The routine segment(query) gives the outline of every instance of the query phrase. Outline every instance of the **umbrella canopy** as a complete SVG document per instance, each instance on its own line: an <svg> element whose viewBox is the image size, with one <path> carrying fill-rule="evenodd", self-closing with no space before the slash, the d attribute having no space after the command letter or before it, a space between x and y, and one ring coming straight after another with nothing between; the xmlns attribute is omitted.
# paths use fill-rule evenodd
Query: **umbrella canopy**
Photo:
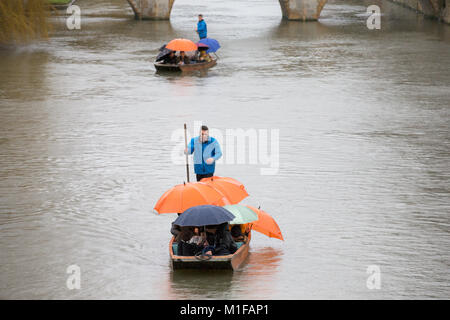
<svg viewBox="0 0 450 320"><path fill-rule="evenodd" d="M178 185L170 189L163 194L156 204L154 208L159 214L166 213L181 213L190 208L195 206L202 205L211 204L220 206L230 204L230 201L221 193L208 184L195 182L193 183L186 183Z"/></svg>
<svg viewBox="0 0 450 320"><path fill-rule="evenodd" d="M253 223L252 230L254 230L264 234L269 237L279 239L284 241L281 231L278 225L274 219L267 213L262 210L256 208L251 206L246 206L253 210L258 216L258 220Z"/></svg>
<svg viewBox="0 0 450 320"><path fill-rule="evenodd" d="M230 223L231 224L244 224L252 222L258 220L258 216L254 211L247 207L242 205L227 205L222 208L224 208L232 213L235 217Z"/></svg>
<svg viewBox="0 0 450 320"><path fill-rule="evenodd" d="M197 46L193 41L186 39L175 39L171 41L166 45L166 48L175 51L193 51L197 50Z"/></svg>
<svg viewBox="0 0 450 320"><path fill-rule="evenodd" d="M158 50L160 51L157 56L156 58L156 62L165 59L163 58L170 54L173 50L167 49L165 44Z"/></svg>
<svg viewBox="0 0 450 320"><path fill-rule="evenodd" d="M209 46L205 44L199 42L198 44L197 42L197 46L199 51L202 50L208 50L209 48Z"/></svg>
<svg viewBox="0 0 450 320"><path fill-rule="evenodd" d="M229 200L231 204L236 204L249 195L245 189L244 185L238 181L232 178L226 177L212 176L214 177L204 178L201 181L213 187L220 192Z"/></svg>
<svg viewBox="0 0 450 320"><path fill-rule="evenodd" d="M201 43L205 44L209 46L209 48L206 52L208 53L213 52L215 52L221 47L218 41L214 39L210 38L204 38L199 41L199 43Z"/></svg>
<svg viewBox="0 0 450 320"><path fill-rule="evenodd" d="M195 206L183 212L174 222L175 225L184 226L197 226L216 225L224 223L232 220L236 217L227 210L222 207L218 206L210 205L201 205L199 206Z"/></svg>

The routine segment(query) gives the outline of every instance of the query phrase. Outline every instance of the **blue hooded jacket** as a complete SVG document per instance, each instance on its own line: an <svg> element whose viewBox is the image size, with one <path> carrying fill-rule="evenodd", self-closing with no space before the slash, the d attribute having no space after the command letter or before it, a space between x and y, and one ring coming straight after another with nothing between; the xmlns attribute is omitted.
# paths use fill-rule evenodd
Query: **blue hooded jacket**
<svg viewBox="0 0 450 320"><path fill-rule="evenodd" d="M200 143L200 137L192 138L188 146L188 154L194 153L194 170L196 174L207 174L214 173L215 169L215 162L222 157L222 152L220 146L218 142L215 138L211 137L204 143ZM205 160L212 157L215 161L211 164L207 164Z"/></svg>
<svg viewBox="0 0 450 320"><path fill-rule="evenodd" d="M205 21L204 20L200 20L197 25L197 29L200 39L206 38L207 36L207 26Z"/></svg>

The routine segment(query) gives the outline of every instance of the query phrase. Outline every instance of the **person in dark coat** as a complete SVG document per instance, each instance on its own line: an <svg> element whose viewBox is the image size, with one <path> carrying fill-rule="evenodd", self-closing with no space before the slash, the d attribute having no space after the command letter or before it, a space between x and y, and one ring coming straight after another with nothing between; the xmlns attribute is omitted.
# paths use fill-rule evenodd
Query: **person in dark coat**
<svg viewBox="0 0 450 320"><path fill-rule="evenodd" d="M230 231L230 233L234 241L238 242L245 241L245 237L241 229L241 225L233 225L233 226Z"/></svg>
<svg viewBox="0 0 450 320"><path fill-rule="evenodd" d="M174 224L174 222L172 222L171 231L170 229L171 234L175 237L176 240L179 234L180 234L181 230L180 226Z"/></svg>
<svg viewBox="0 0 450 320"><path fill-rule="evenodd" d="M163 62L165 64L177 64L177 58L174 51L171 51L168 55L164 57Z"/></svg>
<svg viewBox="0 0 450 320"><path fill-rule="evenodd" d="M194 232L194 228L192 227L181 227L181 231L179 235L178 248L178 250L177 255L182 256L194 256L194 255L202 250L202 247L190 241L195 234Z"/></svg>
<svg viewBox="0 0 450 320"><path fill-rule="evenodd" d="M172 222L171 231L170 229L171 234L175 237L175 242L177 242L179 237L179 235L181 231L181 227L177 225L174 224L174 222ZM177 213L178 216L182 215L180 214L182 213Z"/></svg>
<svg viewBox="0 0 450 320"><path fill-rule="evenodd" d="M237 246L234 241L231 235L228 227L228 223L224 223L219 225L218 225L216 229L206 227L207 236L207 240L209 245L204 251L205 254L210 255L221 256L225 255L234 254L237 250ZM208 238L208 233L210 234Z"/></svg>

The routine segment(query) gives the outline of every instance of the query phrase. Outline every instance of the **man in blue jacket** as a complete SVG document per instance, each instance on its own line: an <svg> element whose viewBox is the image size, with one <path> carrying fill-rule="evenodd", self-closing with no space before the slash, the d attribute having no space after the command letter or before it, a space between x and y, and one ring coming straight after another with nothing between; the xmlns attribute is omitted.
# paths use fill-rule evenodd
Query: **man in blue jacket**
<svg viewBox="0 0 450 320"><path fill-rule="evenodd" d="M209 131L208 127L203 125L201 128L201 133L198 137L192 138L187 148L184 153L190 154L194 153L194 170L196 174L197 181L207 177L211 177L214 175L215 167L215 162L221 158L222 154L220 146L218 142L215 138L209 136Z"/></svg>
<svg viewBox="0 0 450 320"><path fill-rule="evenodd" d="M196 32L198 33L200 40L204 38L207 38L207 27L206 23L203 19L203 18L202 14L199 14L198 19L197 29Z"/></svg>

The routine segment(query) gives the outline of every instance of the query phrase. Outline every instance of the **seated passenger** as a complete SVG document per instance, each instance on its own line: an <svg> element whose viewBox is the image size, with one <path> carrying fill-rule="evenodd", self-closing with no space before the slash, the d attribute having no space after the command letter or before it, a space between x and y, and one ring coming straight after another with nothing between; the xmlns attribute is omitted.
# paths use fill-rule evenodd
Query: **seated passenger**
<svg viewBox="0 0 450 320"><path fill-rule="evenodd" d="M191 243L190 241L194 235L194 233L193 228L189 227L181 227L181 231L179 235L178 248L177 256L193 256L197 253L201 251L202 247L200 247L196 244L195 243Z"/></svg>
<svg viewBox="0 0 450 320"><path fill-rule="evenodd" d="M198 61L201 62L210 62L212 60L209 54L207 54L205 50L201 50L200 53L200 55Z"/></svg>
<svg viewBox="0 0 450 320"><path fill-rule="evenodd" d="M241 225L233 225L230 231L232 237L235 242L244 242L245 240L245 236L242 232L242 230Z"/></svg>
<svg viewBox="0 0 450 320"><path fill-rule="evenodd" d="M177 58L175 54L175 51L171 51L163 60L162 63L165 64L176 64L177 62Z"/></svg>
<svg viewBox="0 0 450 320"><path fill-rule="evenodd" d="M202 248L203 248L204 245L206 241L206 236L203 234L201 234L198 228L195 228L194 230L194 234L188 243L194 244Z"/></svg>
<svg viewBox="0 0 450 320"><path fill-rule="evenodd" d="M187 57L184 51L180 51L180 55L177 59L177 64L181 65L186 64L190 64L190 60L188 56Z"/></svg>
<svg viewBox="0 0 450 320"><path fill-rule="evenodd" d="M172 222L171 231L170 229L171 234L175 237L175 241L177 241L177 238L181 231L181 227L177 225L174 224L174 222ZM178 216L182 215L180 214L182 213L177 213Z"/></svg>
<svg viewBox="0 0 450 320"><path fill-rule="evenodd" d="M209 226L206 227L207 237L208 246L203 249L203 253L207 255L213 255L220 256L232 254L237 251L237 246L234 241L228 229L228 223L219 224L216 228L212 228ZM212 235L208 240L208 233Z"/></svg>
<svg viewBox="0 0 450 320"><path fill-rule="evenodd" d="M191 58L191 62L194 63L200 62L199 61L199 51L197 50Z"/></svg>

